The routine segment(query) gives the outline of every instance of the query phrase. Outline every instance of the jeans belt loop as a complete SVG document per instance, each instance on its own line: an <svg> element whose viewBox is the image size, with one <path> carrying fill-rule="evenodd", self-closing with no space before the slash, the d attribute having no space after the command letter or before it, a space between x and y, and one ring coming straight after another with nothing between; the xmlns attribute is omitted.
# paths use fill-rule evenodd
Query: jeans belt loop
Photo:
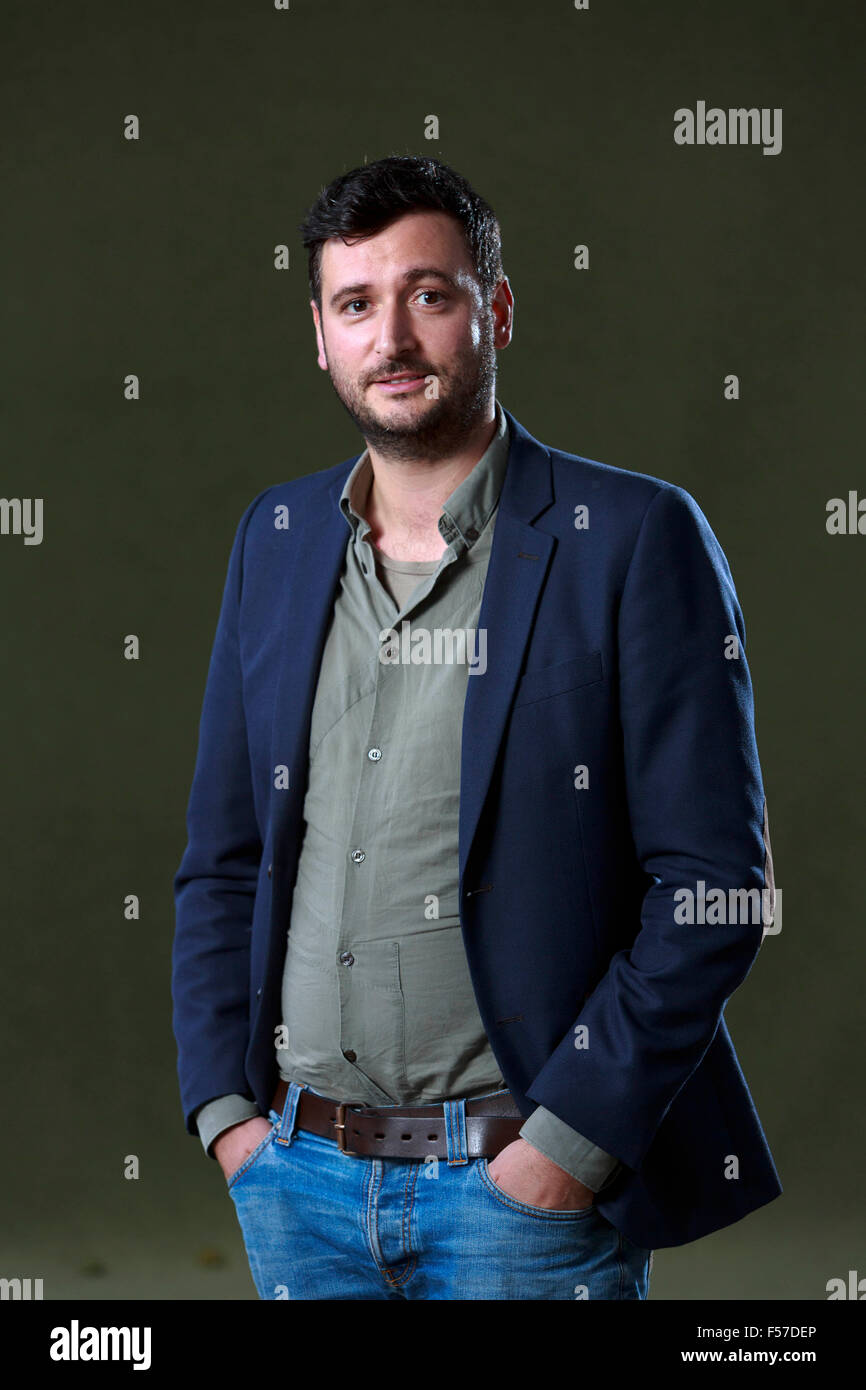
<svg viewBox="0 0 866 1390"><path fill-rule="evenodd" d="M468 1152L465 1113L465 1099L444 1101L445 1128L447 1147L447 1161L449 1166L468 1164Z"/></svg>

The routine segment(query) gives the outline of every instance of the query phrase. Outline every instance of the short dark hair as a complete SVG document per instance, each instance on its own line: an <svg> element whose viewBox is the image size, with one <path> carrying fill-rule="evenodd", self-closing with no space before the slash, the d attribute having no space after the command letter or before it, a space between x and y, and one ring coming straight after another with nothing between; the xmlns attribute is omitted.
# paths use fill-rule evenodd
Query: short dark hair
<svg viewBox="0 0 866 1390"><path fill-rule="evenodd" d="M331 237L373 235L399 217L411 211L428 209L445 212L455 218L461 225L485 300L488 304L503 277L500 227L491 207L460 174L437 158L410 155L386 157L353 169L335 178L320 194L299 228L308 256L310 292L321 313L321 258L323 243Z"/></svg>

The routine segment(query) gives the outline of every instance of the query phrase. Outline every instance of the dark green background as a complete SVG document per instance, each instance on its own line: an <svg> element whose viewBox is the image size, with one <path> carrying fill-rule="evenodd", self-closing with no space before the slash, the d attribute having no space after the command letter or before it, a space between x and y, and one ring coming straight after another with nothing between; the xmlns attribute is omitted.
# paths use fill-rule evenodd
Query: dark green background
<svg viewBox="0 0 866 1390"><path fill-rule="evenodd" d="M861 450L863 257L861 99L864 46L858 4L706 3L532 3L293 0L288 14L263 3L115 3L3 6L2 495L45 498L42 546L0 535L3 589L2 1084L3 1120L0 1274L45 1278L45 1297L255 1297L232 1204L217 1166L183 1130L171 1022L172 878L180 858L204 682L231 541L242 510L267 485L348 459L363 447L315 360L303 251L295 228L321 186L348 167L392 153L431 153L455 165L495 207L516 304L514 342L500 357L499 398L534 435L550 445L674 481L694 494L726 550L743 607L784 929L766 942L726 1016L784 1185L784 1196L732 1228L656 1256L651 1298L824 1298L827 1279L866 1269L863 1212L863 582L866 536L827 536L826 500L866 486ZM754 147L680 148L673 143L673 111L697 103L783 108L783 152L772 158ZM575 243L589 243L590 272L571 269ZM123 400L122 379L140 374L141 402ZM141 660L122 659L124 634L140 635ZM291 271L273 270L273 246L290 245ZM740 375L741 400L723 400L723 376ZM140 894L141 921L124 920L123 897ZM140 116L141 140L122 139L125 114ZM140 1181L123 1180L124 1155L140 1157ZM427 114L440 116L440 141L423 139Z"/></svg>

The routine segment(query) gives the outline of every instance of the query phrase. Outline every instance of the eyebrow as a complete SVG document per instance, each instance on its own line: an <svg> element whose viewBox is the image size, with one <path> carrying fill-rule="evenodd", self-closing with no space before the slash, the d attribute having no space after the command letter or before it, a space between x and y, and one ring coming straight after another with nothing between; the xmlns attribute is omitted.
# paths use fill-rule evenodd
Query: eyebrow
<svg viewBox="0 0 866 1390"><path fill-rule="evenodd" d="M422 279L436 279L447 285L455 291L459 293L460 287L454 277L439 268L431 266L413 267L406 271L402 279L408 286ZM348 298L360 297L371 289L371 285L367 282L358 282L341 288L330 297L329 304L331 308L336 308L339 302Z"/></svg>

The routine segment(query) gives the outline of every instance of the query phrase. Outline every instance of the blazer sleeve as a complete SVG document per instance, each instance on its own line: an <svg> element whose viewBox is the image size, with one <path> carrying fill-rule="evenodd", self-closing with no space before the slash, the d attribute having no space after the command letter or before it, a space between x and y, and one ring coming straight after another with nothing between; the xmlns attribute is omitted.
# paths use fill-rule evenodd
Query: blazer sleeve
<svg viewBox="0 0 866 1390"><path fill-rule="evenodd" d="M251 928L262 846L255 810L243 697L239 644L239 615L247 527L263 492L245 510L234 539L209 666L199 727L198 748L187 812L187 844L174 880L176 923L172 957L173 1026L178 1050L178 1075L187 1132L197 1134L195 1112L201 1105L221 1095L250 1093L243 1066L249 1036L249 980Z"/></svg>
<svg viewBox="0 0 866 1390"><path fill-rule="evenodd" d="M727 999L747 975L763 940L765 888L772 898L773 880L763 788L754 732L752 687L744 649L744 625L728 563L701 510L685 490L664 484L645 511L622 588L618 620L618 688L627 804L635 852L648 881L632 946L618 951L567 1033L526 1092L600 1147L638 1171L666 1112L712 1042ZM759 910L728 912L720 924L683 923L683 889L699 898L703 882L705 894L720 888L729 904L731 889L758 889ZM586 1025L586 1047L575 1046L576 1025Z"/></svg>

